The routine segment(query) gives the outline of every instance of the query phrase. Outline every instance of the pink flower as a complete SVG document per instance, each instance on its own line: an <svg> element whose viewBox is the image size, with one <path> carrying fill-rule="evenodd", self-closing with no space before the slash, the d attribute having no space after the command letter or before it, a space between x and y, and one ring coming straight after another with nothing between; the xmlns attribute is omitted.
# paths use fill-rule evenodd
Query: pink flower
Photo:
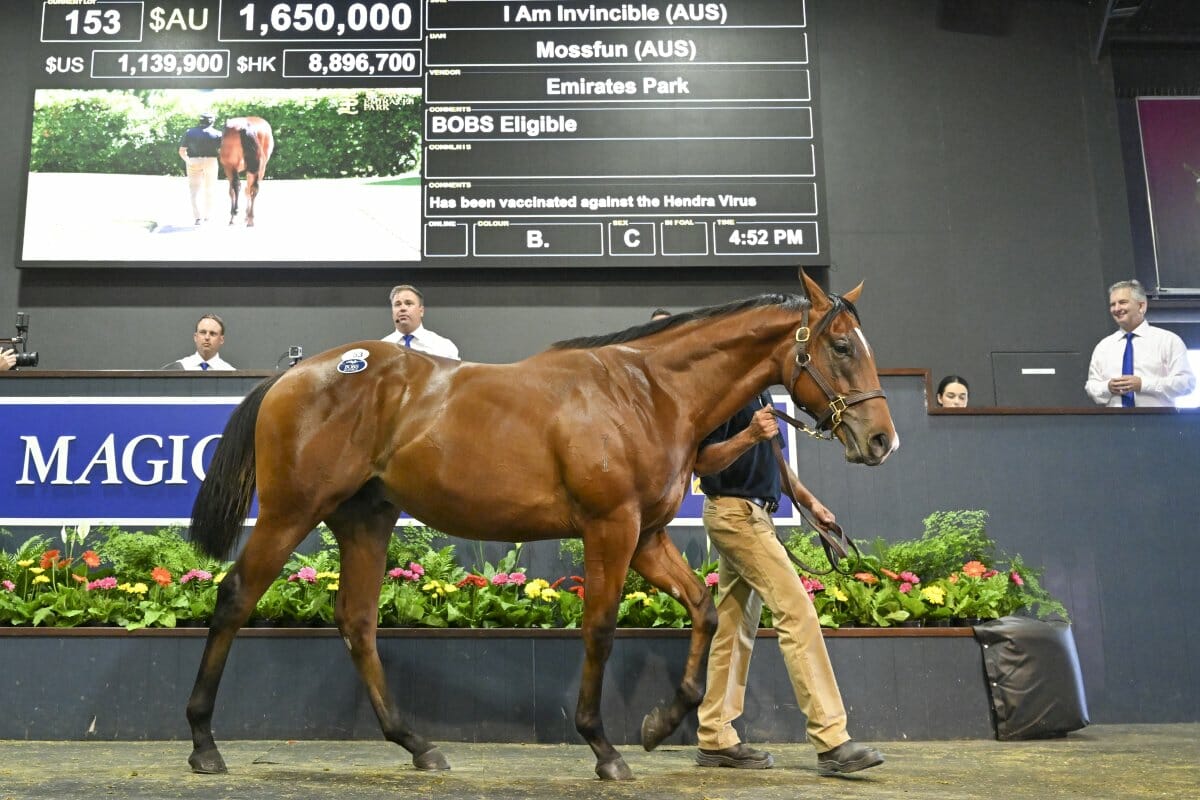
<svg viewBox="0 0 1200 800"><path fill-rule="evenodd" d="M705 576L704 581L706 586L710 587L717 584L719 580L719 573L716 571L710 573Z"/></svg>
<svg viewBox="0 0 1200 800"><path fill-rule="evenodd" d="M509 576L506 574L501 572L494 575L491 580L492 585L501 586L509 583Z"/></svg>
<svg viewBox="0 0 1200 800"><path fill-rule="evenodd" d="M898 592L908 594L912 589L914 585L910 582L907 581L900 584L898 588Z"/></svg>
<svg viewBox="0 0 1200 800"><path fill-rule="evenodd" d="M208 581L212 579L212 574L207 571L198 569L193 569L181 576L179 581L181 585L194 580Z"/></svg>
<svg viewBox="0 0 1200 800"><path fill-rule="evenodd" d="M418 563L414 562L410 562L409 566L409 570L414 574L412 575L419 577L424 575L425 571L423 567Z"/></svg>
<svg viewBox="0 0 1200 800"><path fill-rule="evenodd" d="M87 584L86 589L89 591L100 589L113 589L117 587L117 579L113 576L98 579Z"/></svg>
<svg viewBox="0 0 1200 800"><path fill-rule="evenodd" d="M981 575L982 579L988 579L998 574L998 571L994 569L989 569Z"/></svg>
<svg viewBox="0 0 1200 800"><path fill-rule="evenodd" d="M523 585L526 581L526 574L519 572L513 572L508 575L508 582L518 586Z"/></svg>
<svg viewBox="0 0 1200 800"><path fill-rule="evenodd" d="M815 591L819 591L825 588L822 582L815 578L810 578L806 576L801 576L802 585L811 596Z"/></svg>
<svg viewBox="0 0 1200 800"><path fill-rule="evenodd" d="M299 571L288 577L288 582L297 581L303 581L312 584L316 584L316 570L311 567L302 567Z"/></svg>
<svg viewBox="0 0 1200 800"><path fill-rule="evenodd" d="M1022 586L1026 583L1018 572L1014 570L1010 575L1011 581L1018 586Z"/></svg>
<svg viewBox="0 0 1200 800"><path fill-rule="evenodd" d="M4 589L11 592L15 590L15 584L8 580L4 580L1 584L4 588Z"/></svg>
<svg viewBox="0 0 1200 800"><path fill-rule="evenodd" d="M900 580L907 583L916 585L920 583L920 578L915 574L910 571L903 571L900 575Z"/></svg>
<svg viewBox="0 0 1200 800"><path fill-rule="evenodd" d="M398 567L391 570L387 573L392 578L397 579L416 580L417 576L414 572L408 569Z"/></svg>

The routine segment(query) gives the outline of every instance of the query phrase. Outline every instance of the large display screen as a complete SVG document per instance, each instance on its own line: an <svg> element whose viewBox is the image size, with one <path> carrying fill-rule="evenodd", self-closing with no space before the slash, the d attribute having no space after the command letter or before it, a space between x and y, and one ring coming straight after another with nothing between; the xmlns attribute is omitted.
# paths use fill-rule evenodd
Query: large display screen
<svg viewBox="0 0 1200 800"><path fill-rule="evenodd" d="M23 9L32 44L29 169L20 255L22 267L104 265L278 264L287 266L394 263L436 266L662 266L828 264L812 31L803 0L740 0L736 3L604 2L210 0L24 0Z"/></svg>
<svg viewBox="0 0 1200 800"><path fill-rule="evenodd" d="M1136 100L1152 227L1156 272L1156 294L1200 295L1200 97L1143 97Z"/></svg>

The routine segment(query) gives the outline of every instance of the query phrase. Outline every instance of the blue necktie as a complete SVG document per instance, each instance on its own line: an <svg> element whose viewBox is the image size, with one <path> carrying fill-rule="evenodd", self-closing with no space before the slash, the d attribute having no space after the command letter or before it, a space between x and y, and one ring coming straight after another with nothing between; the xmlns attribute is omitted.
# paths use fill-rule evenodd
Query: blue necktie
<svg viewBox="0 0 1200 800"><path fill-rule="evenodd" d="M1134 335L1132 332L1126 332L1125 337L1126 341L1122 365L1122 375L1134 375L1133 343ZM1121 396L1122 407L1131 408L1135 406L1134 393L1129 391Z"/></svg>
<svg viewBox="0 0 1200 800"><path fill-rule="evenodd" d="M200 365L199 366L202 371L206 371L210 369L210 365L206 362L202 361Z"/></svg>
<svg viewBox="0 0 1200 800"><path fill-rule="evenodd" d="M403 334L403 346L407 348L411 348L411 343L414 337L413 334Z"/></svg>

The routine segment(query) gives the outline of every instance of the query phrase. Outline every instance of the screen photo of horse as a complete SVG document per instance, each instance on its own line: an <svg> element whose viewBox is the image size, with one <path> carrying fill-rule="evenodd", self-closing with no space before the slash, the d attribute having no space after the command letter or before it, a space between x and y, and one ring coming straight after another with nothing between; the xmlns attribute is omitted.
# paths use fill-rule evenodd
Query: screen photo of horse
<svg viewBox="0 0 1200 800"><path fill-rule="evenodd" d="M403 89L287 90L39 90L35 92L22 248L24 266L55 262L137 263L190 262L214 263L418 261L421 257L421 92ZM192 146L207 134L211 143Z"/></svg>

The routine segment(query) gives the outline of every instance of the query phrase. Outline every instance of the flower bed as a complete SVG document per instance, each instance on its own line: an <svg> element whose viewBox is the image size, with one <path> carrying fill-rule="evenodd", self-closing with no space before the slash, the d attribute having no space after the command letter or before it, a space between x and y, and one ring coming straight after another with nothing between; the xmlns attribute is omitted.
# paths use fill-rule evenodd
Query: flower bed
<svg viewBox="0 0 1200 800"><path fill-rule="evenodd" d="M94 531L85 525L62 529L58 543L43 535L29 538L14 552L0 553L0 625L52 627L107 625L133 629L206 624L212 613L219 584L229 565L199 556L174 528L132 533L113 528ZM932 514L920 539L889 544L879 540L869 545L850 573L802 578L824 627L950 625L1020 613L1067 616L1065 610L1041 588L1037 573L1016 557L1001 554L985 532L986 512L961 511ZM496 564L485 563L468 570L457 561L453 546L434 548L438 532L412 526L393 536L388 549L388 570L380 594L379 619L381 626L449 628L575 628L580 624L586 587L583 576L530 577L519 564L521 545L516 545ZM310 554L295 554L260 600L251 624L326 626L332 624L339 581L339 554L331 534L321 531L322 546ZM617 617L622 627L677 628L690 624L684 608L669 595L658 592L631 572ZM819 564L823 558L812 534L794 533L786 544L804 563ZM698 565L696 575L715 592L716 563ZM581 543L567 540L562 551L578 564L583 560ZM763 626L770 627L770 613L764 608Z"/></svg>

